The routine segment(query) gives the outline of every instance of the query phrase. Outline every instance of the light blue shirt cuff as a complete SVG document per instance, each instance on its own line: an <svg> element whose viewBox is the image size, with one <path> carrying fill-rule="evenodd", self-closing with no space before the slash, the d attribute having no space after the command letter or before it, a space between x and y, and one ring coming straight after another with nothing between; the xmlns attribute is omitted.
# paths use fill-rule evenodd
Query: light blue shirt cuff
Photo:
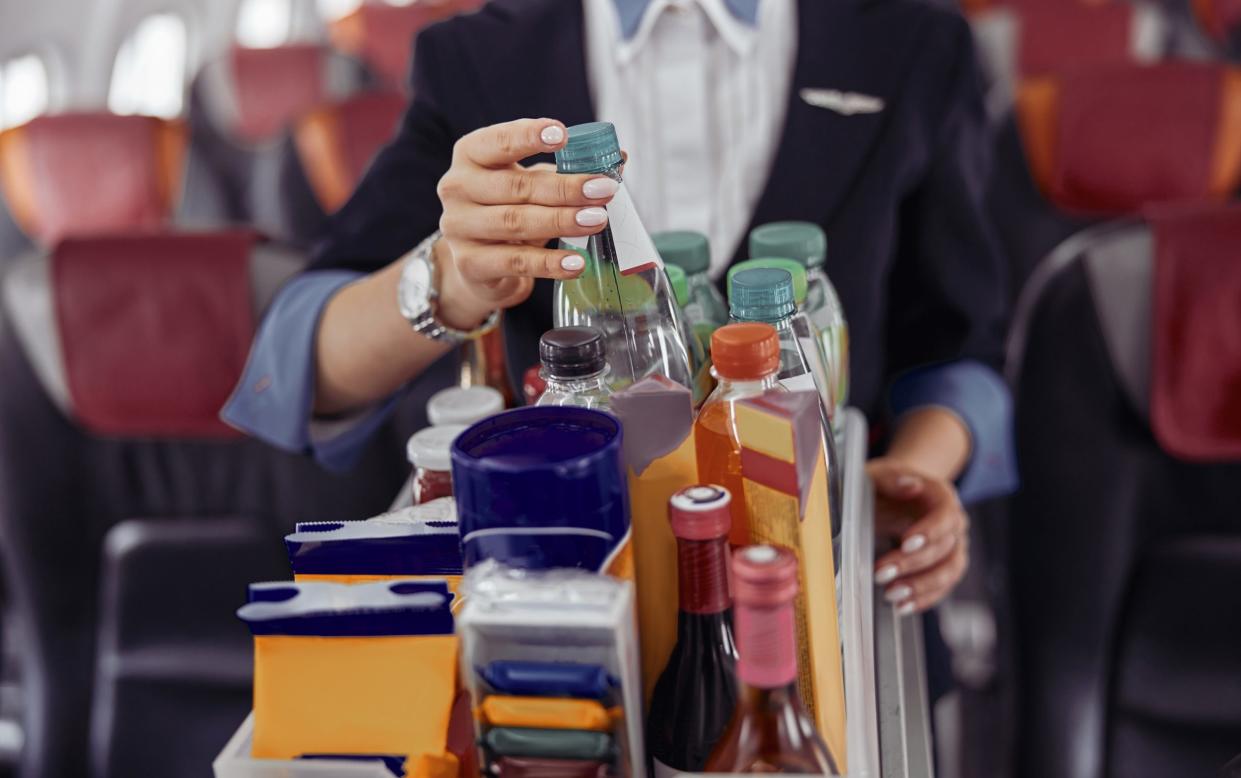
<svg viewBox="0 0 1241 778"><path fill-rule="evenodd" d="M1019 486L1013 432L1013 403L1010 391L1000 375L990 367L974 360L963 360L915 369L902 375L894 382L890 397L894 419L917 408L932 406L944 408L959 417L969 430L972 444L971 458L956 485L962 502L968 504L1012 493Z"/></svg>
<svg viewBox="0 0 1241 778"><path fill-rule="evenodd" d="M226 423L285 451L313 455L327 470L346 471L356 462L370 437L384 422L396 402L395 398L347 418L317 421L312 414L316 376L315 341L319 320L328 301L338 290L362 275L351 271L315 271L296 277L277 294L260 326L240 381L220 414Z"/></svg>

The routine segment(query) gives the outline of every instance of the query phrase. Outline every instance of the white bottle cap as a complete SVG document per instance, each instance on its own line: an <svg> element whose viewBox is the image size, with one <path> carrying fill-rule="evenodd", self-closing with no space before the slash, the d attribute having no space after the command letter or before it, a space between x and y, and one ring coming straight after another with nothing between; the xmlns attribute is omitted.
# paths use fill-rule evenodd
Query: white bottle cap
<svg viewBox="0 0 1241 778"><path fill-rule="evenodd" d="M453 441L466 429L466 425L445 425L426 428L412 435L407 444L407 457L412 466L435 471L450 471L451 459L450 451Z"/></svg>
<svg viewBox="0 0 1241 778"><path fill-rule="evenodd" d="M450 425L463 425L467 426L504 411L504 399L500 392L487 386L476 386L465 388L454 387L442 390L433 395L428 402L427 411L429 421L433 426Z"/></svg>

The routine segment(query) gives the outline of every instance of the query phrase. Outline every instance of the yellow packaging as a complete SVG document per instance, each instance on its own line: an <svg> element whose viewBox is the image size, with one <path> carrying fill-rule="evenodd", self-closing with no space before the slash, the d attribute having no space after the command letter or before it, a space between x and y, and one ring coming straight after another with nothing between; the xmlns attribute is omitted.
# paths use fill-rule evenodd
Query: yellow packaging
<svg viewBox="0 0 1241 778"><path fill-rule="evenodd" d="M478 709L478 718L484 724L496 727L506 727L577 730L607 732L612 729L615 718L621 716L621 710L617 708L610 712L598 701L562 698L519 697L497 695L486 698Z"/></svg>
<svg viewBox="0 0 1241 778"><path fill-rule="evenodd" d="M612 409L624 426L624 449L629 485L632 539L644 700L646 705L676 643L678 600L677 545L668 520L668 502L674 493L697 482L697 462L694 445L692 393L687 389L659 375L642 380L612 397Z"/></svg>
<svg viewBox="0 0 1241 778"><path fill-rule="evenodd" d="M798 649L798 688L820 731L840 768L847 771L845 699L832 544L827 472L824 455L818 396L815 392L771 393L739 403L737 413L738 432L743 446L742 463L745 496L751 538L755 544L778 544L792 549L798 556L801 585L795 608Z"/></svg>

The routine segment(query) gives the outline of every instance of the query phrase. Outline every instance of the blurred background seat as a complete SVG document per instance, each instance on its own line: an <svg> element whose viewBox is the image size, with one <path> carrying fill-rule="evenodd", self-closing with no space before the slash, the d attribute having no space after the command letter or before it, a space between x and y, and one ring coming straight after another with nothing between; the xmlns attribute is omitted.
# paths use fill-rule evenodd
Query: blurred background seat
<svg viewBox="0 0 1241 778"><path fill-rule="evenodd" d="M217 414L240 374L254 326L276 287L302 264L299 256L264 244L251 232L66 238L49 254L33 254L19 261L5 277L0 341L0 550L24 693L22 775L36 776L202 775L210 743L223 744L250 704L243 659L249 641L230 621L251 579L286 573L280 539L296 521L359 518L381 512L403 482L402 435L383 429L350 476L327 475L309 458L273 450L222 425Z"/></svg>
<svg viewBox="0 0 1241 778"><path fill-rule="evenodd" d="M391 89L407 89L409 82L409 64L412 60L412 45L420 31L431 24L456 15L476 10L485 4L485 0L426 0L402 5L391 5L375 2L363 3L350 13L330 23L330 36L333 43L340 51L348 53L364 62L378 82Z"/></svg>
<svg viewBox="0 0 1241 778"><path fill-rule="evenodd" d="M207 64L194 80L189 103L194 156L214 176L221 198L186 203L185 220L195 224L237 223L251 225L271 237L305 246L326 229L326 220L298 159L291 133L294 122L325 103L341 100L357 92L365 83L364 72L359 62L319 44L298 44L262 49L233 46L225 56Z"/></svg>
<svg viewBox="0 0 1241 778"><path fill-rule="evenodd" d="M1156 204L1186 200L1224 201L1236 197L1241 186L1241 71L1220 64L1168 62L1149 66L1100 66L1026 79L1019 85L1014 108L998 132L996 162L988 198L998 235L1010 265L1011 287L1016 295L1037 263L1065 240L1088 227Z"/></svg>
<svg viewBox="0 0 1241 778"><path fill-rule="evenodd" d="M1241 348L1235 336L1241 329L1241 207L1183 206L1097 227L1039 268L1022 297L1009 355L1016 396L1016 431L1023 489L1010 503L1011 569L1018 662L1015 774L1022 777L1115 778L1215 775L1241 744L1241 569L1241 391Z"/></svg>
<svg viewBox="0 0 1241 778"><path fill-rule="evenodd" d="M0 264L32 246L49 247L64 236L159 227L169 223L181 199L185 184L186 128L181 122L145 116L121 116L103 112L44 115L0 133L0 191L6 216L0 220Z"/></svg>

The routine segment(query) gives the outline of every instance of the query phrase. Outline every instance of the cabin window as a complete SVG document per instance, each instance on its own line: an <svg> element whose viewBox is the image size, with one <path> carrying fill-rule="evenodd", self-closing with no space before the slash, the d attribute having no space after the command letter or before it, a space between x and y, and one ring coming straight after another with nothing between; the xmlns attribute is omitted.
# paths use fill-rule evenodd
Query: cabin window
<svg viewBox="0 0 1241 778"><path fill-rule="evenodd" d="M328 21L333 21L343 17L351 13L362 5L363 0L317 0L318 9L321 17Z"/></svg>
<svg viewBox="0 0 1241 778"><path fill-rule="evenodd" d="M243 46L253 48L273 48L287 43L291 36L293 12L291 0L244 0L239 7L236 30L236 40Z"/></svg>
<svg viewBox="0 0 1241 778"><path fill-rule="evenodd" d="M121 114L142 114L173 118L180 114L183 106L187 69L188 36L185 23L179 16L169 13L160 13L146 17L122 45L114 63L108 99L109 110Z"/></svg>
<svg viewBox="0 0 1241 778"><path fill-rule="evenodd" d="M49 103L49 81L47 68L40 56L28 54L0 63L0 129L20 125L47 111Z"/></svg>

